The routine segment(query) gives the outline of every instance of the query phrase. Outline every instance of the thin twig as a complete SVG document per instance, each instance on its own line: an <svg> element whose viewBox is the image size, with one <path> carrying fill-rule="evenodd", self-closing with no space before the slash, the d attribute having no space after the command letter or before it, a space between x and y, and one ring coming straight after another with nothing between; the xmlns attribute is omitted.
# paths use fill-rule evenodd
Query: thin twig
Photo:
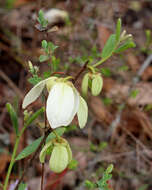
<svg viewBox="0 0 152 190"><path fill-rule="evenodd" d="M22 93L19 89L12 81L1 69L0 71L0 77L7 82L9 86L13 89L20 98L23 99L23 94Z"/></svg>
<svg viewBox="0 0 152 190"><path fill-rule="evenodd" d="M42 162L42 166L41 179L41 190L43 190L44 178L44 172L45 166L44 168L45 164L43 163Z"/></svg>
<svg viewBox="0 0 152 190"><path fill-rule="evenodd" d="M42 167L41 178L41 190L43 190L44 178L44 172L45 166L44 168L44 163L42 163ZM45 128L46 131L47 125L47 121L46 112L44 112ZM47 98L44 92L45 100L45 108L46 106ZM45 145L45 141L44 144L42 145ZM52 128L52 130L53 130L53 129Z"/></svg>
<svg viewBox="0 0 152 190"><path fill-rule="evenodd" d="M81 74L87 67L88 61L86 61L86 63L84 65L76 75L72 81L73 83L74 84L77 80Z"/></svg>
<svg viewBox="0 0 152 190"><path fill-rule="evenodd" d="M117 112L115 119L112 122L110 128L113 130L111 130L109 135L111 135L111 132L112 134L114 130L115 131L117 127L121 120L121 118L123 111L124 110L127 103L127 101L130 96L130 94L133 89L138 82L139 82L140 78L144 72L145 70L150 64L152 60L152 54L150 55L149 55L140 68L137 72L135 77L133 77L130 88L128 90L128 94L126 98L125 102L124 102L120 105L121 109Z"/></svg>

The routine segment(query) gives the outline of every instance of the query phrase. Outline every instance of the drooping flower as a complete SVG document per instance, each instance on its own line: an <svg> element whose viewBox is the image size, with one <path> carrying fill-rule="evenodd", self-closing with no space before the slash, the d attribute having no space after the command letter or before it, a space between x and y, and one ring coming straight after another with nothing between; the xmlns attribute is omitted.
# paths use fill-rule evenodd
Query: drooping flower
<svg viewBox="0 0 152 190"><path fill-rule="evenodd" d="M25 97L23 101L23 106L22 104L23 109L36 100L40 95L45 87L46 86L49 92L46 105L46 113L48 121L52 128L55 128L69 125L72 121L75 115L77 114L80 128L84 127L87 121L88 113L88 109L87 104L84 99L80 96L78 92L72 83L62 78L52 77L49 78L44 80L40 82L31 89Z"/></svg>

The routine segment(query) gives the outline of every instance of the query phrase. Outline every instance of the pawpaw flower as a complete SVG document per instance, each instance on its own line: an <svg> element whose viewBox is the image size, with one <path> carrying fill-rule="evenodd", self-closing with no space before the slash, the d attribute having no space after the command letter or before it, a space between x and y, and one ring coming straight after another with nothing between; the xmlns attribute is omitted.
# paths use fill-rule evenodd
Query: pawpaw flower
<svg viewBox="0 0 152 190"><path fill-rule="evenodd" d="M54 129L58 127L65 126L69 125L72 121L75 115L77 114L80 128L82 128L86 125L88 114L88 109L86 101L79 95L79 93L72 83L65 78L50 77L50 78L44 80L40 82L31 89L26 95L23 101L23 106L22 104L23 109L36 100L40 95L46 86L49 93L46 104L46 113L48 121L51 127Z"/></svg>

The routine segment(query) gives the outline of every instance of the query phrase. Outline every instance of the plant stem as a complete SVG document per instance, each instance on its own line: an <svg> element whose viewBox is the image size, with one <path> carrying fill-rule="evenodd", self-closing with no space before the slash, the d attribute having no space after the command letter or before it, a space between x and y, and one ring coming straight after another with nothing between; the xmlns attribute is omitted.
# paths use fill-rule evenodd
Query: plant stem
<svg viewBox="0 0 152 190"><path fill-rule="evenodd" d="M108 57L104 59L102 59L95 64L91 66L93 67L97 67L98 66L107 60L109 57Z"/></svg>
<svg viewBox="0 0 152 190"><path fill-rule="evenodd" d="M44 171L45 167L44 169L44 163L42 163L42 168L41 181L41 190L43 190L44 178Z"/></svg>
<svg viewBox="0 0 152 190"><path fill-rule="evenodd" d="M24 125L24 126L19 134L16 138L15 146L14 147L12 156L11 161L9 165L8 171L5 179L3 190L6 190L8 185L9 178L14 164L15 162L15 158L18 147L20 140L21 137L24 132L25 128L26 130L26 125Z"/></svg>
<svg viewBox="0 0 152 190"><path fill-rule="evenodd" d="M17 190L19 185L22 181L26 172L31 164L32 164L33 161L39 152L46 139L50 133L50 129L48 129L45 133L45 134L40 144L33 155L29 161L25 166L21 176L20 177L18 182L15 188L15 190Z"/></svg>

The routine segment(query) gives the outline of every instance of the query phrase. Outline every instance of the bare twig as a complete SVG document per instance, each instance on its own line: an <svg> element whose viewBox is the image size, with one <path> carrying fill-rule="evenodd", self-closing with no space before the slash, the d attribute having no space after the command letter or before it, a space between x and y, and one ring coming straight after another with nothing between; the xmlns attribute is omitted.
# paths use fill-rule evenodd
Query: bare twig
<svg viewBox="0 0 152 190"><path fill-rule="evenodd" d="M43 190L44 178L44 173L45 165L46 164L42 163L42 167L41 180L41 190Z"/></svg>
<svg viewBox="0 0 152 190"><path fill-rule="evenodd" d="M7 82L9 86L13 89L20 98L23 99L23 95L19 88L15 85L9 77L1 70L0 71L0 77Z"/></svg>
<svg viewBox="0 0 152 190"><path fill-rule="evenodd" d="M111 126L111 130L109 135L111 135L111 132L112 134L114 130L115 131L117 127L121 120L121 118L123 111L124 110L127 103L127 101L130 96L131 91L132 91L135 86L139 81L141 76L144 72L145 70L150 64L152 60L152 54L150 55L149 55L140 68L137 72L135 77L133 77L130 88L128 90L128 94L126 98L125 102L124 102L120 105L121 109L120 108L116 115L115 119L112 121Z"/></svg>
<svg viewBox="0 0 152 190"><path fill-rule="evenodd" d="M87 67L88 61L86 61L86 63L84 65L76 75L72 81L74 84L80 76L83 71L85 71L85 70Z"/></svg>

